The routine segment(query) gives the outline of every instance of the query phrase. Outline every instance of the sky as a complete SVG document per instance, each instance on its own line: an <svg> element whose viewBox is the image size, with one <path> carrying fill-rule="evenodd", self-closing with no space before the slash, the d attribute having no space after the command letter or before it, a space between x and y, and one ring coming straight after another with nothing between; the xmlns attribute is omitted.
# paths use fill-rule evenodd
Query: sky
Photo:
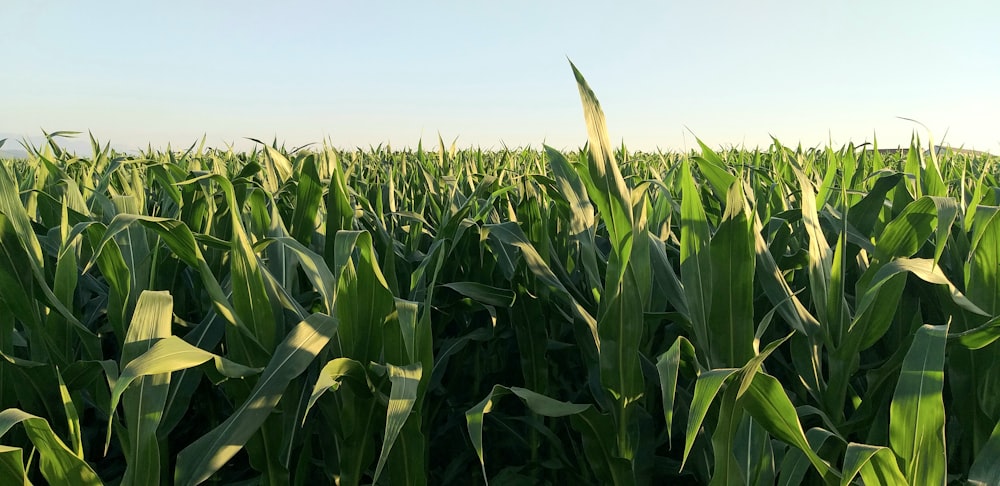
<svg viewBox="0 0 1000 486"><path fill-rule="evenodd" d="M190 146L204 136L209 147L251 148L250 138L281 141L288 147L327 142L337 147L438 145L438 137L462 147L498 148L548 145L570 151L586 143L586 129L569 59L580 69L602 103L612 140L640 150L682 151L697 146L695 136L712 147L768 147L772 135L787 145L824 146L877 140L882 148L908 144L913 133L955 146L1000 152L1000 2L985 0L706 1L698 0L638 1L318 1L176 0L168 2L45 0L0 0L4 7L0 37L0 138L8 138L6 149L23 140L38 144L43 131L81 131L83 137L65 143L87 149L87 132L121 150Z"/></svg>

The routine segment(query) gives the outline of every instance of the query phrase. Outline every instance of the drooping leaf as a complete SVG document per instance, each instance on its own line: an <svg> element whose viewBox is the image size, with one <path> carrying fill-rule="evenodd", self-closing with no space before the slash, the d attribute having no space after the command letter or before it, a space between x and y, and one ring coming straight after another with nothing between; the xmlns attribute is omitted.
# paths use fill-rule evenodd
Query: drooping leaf
<svg viewBox="0 0 1000 486"><path fill-rule="evenodd" d="M102 485L103 483L92 468L84 459L77 456L56 436L47 420L27 413L19 409L12 408L0 412L0 437L4 436L14 425L21 423L30 440L39 453L39 464L42 475L49 484L70 486L75 485Z"/></svg>
<svg viewBox="0 0 1000 486"><path fill-rule="evenodd" d="M523 388L494 385L489 395L480 402L465 412L469 436L480 460L484 480L488 483L489 479L486 472L485 464L484 445L482 433L484 415L491 412L496 401L508 394L514 394L533 412L546 417L563 417L582 413L592 407L587 404L577 404L559 401Z"/></svg>
<svg viewBox="0 0 1000 486"><path fill-rule="evenodd" d="M256 385L247 398L224 422L201 437L178 454L175 481L179 484L197 484L207 479L241 449L246 442L261 425L281 398L283 392L290 381L300 375L336 332L337 322L335 318L322 314L313 314L293 328L276 349L271 360L261 373Z"/></svg>

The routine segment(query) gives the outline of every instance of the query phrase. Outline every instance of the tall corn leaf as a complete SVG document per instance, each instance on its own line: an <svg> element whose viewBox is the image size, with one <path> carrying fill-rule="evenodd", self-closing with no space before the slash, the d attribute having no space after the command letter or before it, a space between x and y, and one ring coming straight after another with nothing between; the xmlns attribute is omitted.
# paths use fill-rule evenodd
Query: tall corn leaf
<svg viewBox="0 0 1000 486"><path fill-rule="evenodd" d="M309 244L316 229L316 218L319 207L322 202L322 188L315 162L316 155L308 154L302 160L297 180L298 185L296 201L290 224L290 231L293 237L304 245Z"/></svg>
<svg viewBox="0 0 1000 486"><path fill-rule="evenodd" d="M76 405L71 397L68 389L58 369L56 369L56 376L58 384L60 396L66 417L70 443L68 447L79 457L84 459L84 451L82 446L83 436L79 414Z"/></svg>
<svg viewBox="0 0 1000 486"><path fill-rule="evenodd" d="M666 244L651 232L649 232L650 258L651 269L653 274L652 288L654 293L650 296L651 304L657 301L657 292L661 292L662 300L669 302L673 309L690 322L690 312L682 283L674 269L666 252Z"/></svg>
<svg viewBox="0 0 1000 486"><path fill-rule="evenodd" d="M659 356L656 363L656 367L660 383L664 417L668 436L668 441L672 441L672 435L674 411L673 407L676 397L677 380L681 366L686 362L687 366L692 367L697 366L697 359L694 348L690 341L680 335L667 351Z"/></svg>
<svg viewBox="0 0 1000 486"><path fill-rule="evenodd" d="M96 335L79 321L73 313L57 296L52 290L44 274L44 261L39 241L32 228L28 213L18 197L19 192L6 164L0 168L0 216L5 217L6 221L0 221L6 232L10 231L17 238L4 238L11 243L11 247L5 249L9 258L19 253L13 245L19 246L25 256L28 271L25 272L24 263L11 261L14 265L9 271L29 273L34 277L34 282L44 297L43 303L50 307L69 323L81 341L85 358L94 359L100 356L99 343ZM53 352L57 352L56 344L52 343L49 347Z"/></svg>
<svg viewBox="0 0 1000 486"><path fill-rule="evenodd" d="M856 314L860 316L869 307L875 303L879 288L891 281L897 274L908 272L929 283L937 285L942 285L947 288L953 302L966 311L983 316L990 316L973 303L952 284L939 266L934 264L933 260L914 258L898 258L879 268L872 278L869 286L861 297ZM856 326L858 321L857 316L851 326Z"/></svg>
<svg viewBox="0 0 1000 486"><path fill-rule="evenodd" d="M88 227L88 233L92 244L97 249L92 258L96 263L108 285L108 307L107 312L108 320L118 339L123 342L126 331L130 296L132 292L132 276L127 263L116 239L111 236L104 240L100 225L95 224ZM110 228L104 228L106 234Z"/></svg>
<svg viewBox="0 0 1000 486"><path fill-rule="evenodd" d="M77 259L78 245L70 240L70 231L68 217L68 207L65 201L62 206L60 228L60 238L61 242L57 258L55 280L53 284L53 292L58 300L68 308L73 308L74 304L73 300L76 292L79 280L79 271ZM53 343L53 362L58 366L64 366L68 365L67 359L74 357L75 337L72 327L63 316L58 313L49 313L45 322L46 332Z"/></svg>
<svg viewBox="0 0 1000 486"><path fill-rule="evenodd" d="M19 243L10 218L0 213L0 301L10 313L10 335L13 336L14 320L19 320L26 329L38 336L38 340L31 344L29 351L33 359L44 361L50 352L56 352L55 345L42 328L42 313L33 296L34 285L31 276L20 270L22 261L28 257ZM11 352L13 345L5 335L6 352Z"/></svg>
<svg viewBox="0 0 1000 486"><path fill-rule="evenodd" d="M911 346L905 357L890 408L889 438L890 445L900 462L901 468L910 484L944 485L947 480L947 461L944 432L945 412L942 394L944 382L945 348L948 326L923 325L918 329Z"/></svg>
<svg viewBox="0 0 1000 486"><path fill-rule="evenodd" d="M170 373L142 377L123 394L122 401L126 417L128 436L126 455L127 464L122 484L151 485L160 483L160 451L156 432L166 403L170 380ZM131 361L150 349L157 340L170 336L173 300L170 294L164 291L158 292L144 291L138 298L131 324L128 329L121 359L124 368Z"/></svg>
<svg viewBox="0 0 1000 486"><path fill-rule="evenodd" d="M582 437L584 455L590 468L594 470L595 475L603 484L628 485L636 483L632 466L629 461L619 456L616 451L616 446L606 438L616 435L616 425L610 414L602 414L596 409L591 407L578 414L570 416L570 421L574 429L578 431Z"/></svg>
<svg viewBox="0 0 1000 486"><path fill-rule="evenodd" d="M802 160L797 161L793 159L791 164L800 187L802 221L808 236L809 276L809 287L820 323L827 327L825 331L829 337L831 330L831 314L826 304L830 290L833 259L833 254L820 225L816 196L812 183L801 167Z"/></svg>
<svg viewBox="0 0 1000 486"><path fill-rule="evenodd" d="M337 392L335 412L337 416L345 419L333 422L333 434L339 449L337 460L339 482L343 485L356 485L361 483L365 472L374 458L374 432L377 428L379 404L376 398L379 384L374 382L368 368L363 364L355 360L341 357L330 361L324 365L310 396L307 406L306 415L326 391L333 390Z"/></svg>
<svg viewBox="0 0 1000 486"><path fill-rule="evenodd" d="M588 164L588 178L596 190L587 193L598 208L610 235L614 251L619 254L619 259L624 262L628 261L632 245L628 240L633 237L633 218L630 192L623 179L614 158L614 151L607 132L604 114L593 92L580 72L572 62L570 64L577 82L585 117L590 145Z"/></svg>
<svg viewBox="0 0 1000 486"><path fill-rule="evenodd" d="M44 266L43 253L37 237L32 229L28 213L20 200L18 187L8 167L5 165L0 168L0 213L8 218L32 265L40 268Z"/></svg>
<svg viewBox="0 0 1000 486"><path fill-rule="evenodd" d="M263 279L259 259L251 244L241 218L242 209L237 202L232 184L222 176L211 177L222 189L228 204L233 228L230 252L230 263L233 307L236 313L252 332L253 336L266 352L270 352L274 346L281 330L277 325ZM249 354L245 356L235 356L239 359L246 359L249 364L255 364L256 354ZM233 338L229 344L236 345L232 341L236 340L237 333L233 333Z"/></svg>
<svg viewBox="0 0 1000 486"><path fill-rule="evenodd" d="M338 334L341 349L345 356L364 363L378 360L382 349L382 328L388 317L394 311L394 300L377 262L370 233L363 231L341 231L336 234L335 261L344 263L338 265L336 275L338 292L336 314L340 322ZM352 260L352 254L357 250L358 260L356 267Z"/></svg>
<svg viewBox="0 0 1000 486"><path fill-rule="evenodd" d="M696 140L702 152L702 156L692 158L696 163L701 173L705 176L705 180L709 183L716 197L720 199L724 197L730 189L733 184L737 182L737 178L726 170L726 165L720 155L714 151L696 136Z"/></svg>
<svg viewBox="0 0 1000 486"><path fill-rule="evenodd" d="M714 430L711 439L714 462L714 469L710 486L721 486L733 484L747 484L747 479L741 470L735 454L737 429L742 421L747 418L744 410L738 403L737 397L738 389L734 385L726 388L719 402L718 413L718 418L713 425Z"/></svg>
<svg viewBox="0 0 1000 486"><path fill-rule="evenodd" d="M980 206L977 210L973 222L973 231L970 252L965 265L965 282L966 294L971 301L991 315L1000 314L1000 208L994 207Z"/></svg>
<svg viewBox="0 0 1000 486"><path fill-rule="evenodd" d="M190 228L183 222L175 219L122 214L116 216L103 234L96 232L91 235L100 237L94 245L94 259L98 259L113 236L133 224L137 223L156 233L176 257L197 271L216 311L231 325L242 332L249 342L255 340L249 329L236 312L228 296L221 286ZM87 269L92 264L88 263Z"/></svg>
<svg viewBox="0 0 1000 486"><path fill-rule="evenodd" d="M685 161L682 170L682 187L683 195L681 205L681 245L680 250L681 278L687 300L696 348L710 350L712 337L709 332L709 317L712 306L712 266L710 246L710 233L706 214L700 198L700 194L692 175L689 162ZM705 366L711 368L714 364L709 356L703 356Z"/></svg>
<svg viewBox="0 0 1000 486"><path fill-rule="evenodd" d="M709 312L708 331L711 341L706 351L712 355L713 364L723 367L740 367L754 355L754 311L753 306L755 258L751 228L740 182L736 182L729 187L724 217L710 243L712 279L712 301L721 304L713 306Z"/></svg>
<svg viewBox="0 0 1000 486"><path fill-rule="evenodd" d="M575 244L588 282L592 289L597 290L601 288L602 284L597 263L597 250L594 239L594 233L596 225L594 210L583 182L563 154L546 145L545 150L561 196L565 198L570 210L569 233Z"/></svg>
<svg viewBox="0 0 1000 486"><path fill-rule="evenodd" d="M325 239L323 255L332 271L334 263L335 237L338 231L353 229L355 212L350 199L350 194L347 184L347 179L339 159L334 151L328 149L325 155L332 168L325 208L326 215L325 230Z"/></svg>
<svg viewBox="0 0 1000 486"><path fill-rule="evenodd" d="M417 396L418 386L421 379L422 370L419 363L405 366L385 365L384 370L388 373L391 386L387 411L385 429L383 436L382 448L373 478L373 482L377 482L396 439L407 421L411 419L419 421L421 417L411 415ZM422 457L417 459L422 461Z"/></svg>
<svg viewBox="0 0 1000 486"><path fill-rule="evenodd" d="M754 246L757 260L755 272L763 291L779 313L792 328L799 332L809 336L817 335L821 329L818 321L804 306L792 290L778 266L776 261L762 235L763 227L759 215L754 211L752 233L755 241ZM753 198L752 194L748 193L748 197Z"/></svg>
<svg viewBox="0 0 1000 486"><path fill-rule="evenodd" d="M604 114L596 97L577 68L570 63L579 89L590 142L588 157L588 171L581 177L588 188L588 195L595 202L611 238L612 253L609 259L603 292L598 309L597 324L600 341L599 360L601 384L610 391L617 404L613 414L618 424L618 446L623 458L631 461L635 453L633 439L628 432L630 421L629 408L644 392L639 352L644 328L644 312L649 296L651 275L644 201L635 201L619 170L607 132ZM634 214L633 205L638 202L639 213Z"/></svg>

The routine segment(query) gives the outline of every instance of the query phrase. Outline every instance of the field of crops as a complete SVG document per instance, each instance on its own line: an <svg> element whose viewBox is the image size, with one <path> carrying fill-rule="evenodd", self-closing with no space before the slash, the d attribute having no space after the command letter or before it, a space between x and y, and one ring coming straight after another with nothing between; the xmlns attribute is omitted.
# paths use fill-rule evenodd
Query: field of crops
<svg viewBox="0 0 1000 486"><path fill-rule="evenodd" d="M245 154L203 148L121 155L94 141L92 156L79 157L60 150L58 132L25 160L4 160L0 175L0 484L393 484L749 484L1000 484L1000 227L997 158L984 154L924 152L917 139L906 153L883 154L860 147L793 149L776 142L766 149L642 155L611 146L598 101L577 72L589 141L587 148L571 153L525 150L397 150L337 151L326 146L287 150L274 143Z"/></svg>

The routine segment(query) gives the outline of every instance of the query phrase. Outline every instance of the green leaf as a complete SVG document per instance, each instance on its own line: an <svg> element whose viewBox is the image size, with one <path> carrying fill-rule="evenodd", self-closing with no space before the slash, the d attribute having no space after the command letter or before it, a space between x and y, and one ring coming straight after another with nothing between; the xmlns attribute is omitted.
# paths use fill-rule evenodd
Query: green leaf
<svg viewBox="0 0 1000 486"><path fill-rule="evenodd" d="M682 470L688 458L695 439L701 427L709 408L719 391L729 378L739 370L731 368L729 369L715 369L701 373L696 381L694 394L691 403L686 431L685 448L681 466Z"/></svg>
<svg viewBox="0 0 1000 486"><path fill-rule="evenodd" d="M898 258L878 269L864 293L857 307L856 315L861 316L867 308L873 304L879 288L885 284L895 275L904 272L908 272L931 284L942 285L946 286L953 301L960 307L972 313L988 317L989 315L966 298L948 279L944 274L940 267L934 264L933 260L923 259ZM858 320L857 316L851 326L857 325Z"/></svg>
<svg viewBox="0 0 1000 486"><path fill-rule="evenodd" d="M664 295L664 300L668 301L675 310L690 321L690 312L682 283L673 268L666 251L666 244L650 232L648 234L650 249L650 262L653 275L653 289L655 293L659 289ZM658 299L654 296L650 298L654 302Z"/></svg>
<svg viewBox="0 0 1000 486"><path fill-rule="evenodd" d="M948 335L948 339L956 341L965 347L971 350L975 350L980 349L996 341L1000 336L1000 315L975 328L962 332Z"/></svg>
<svg viewBox="0 0 1000 486"><path fill-rule="evenodd" d="M214 176L213 180L221 186L228 202L233 229L230 251L230 271L233 307L236 313L250 330L253 337L263 348L264 352L270 352L284 329L278 327L264 282L259 259L251 244L241 218L241 208L237 203L233 188L228 180L220 176ZM234 354L239 359L246 359L248 363L254 364L255 354ZM237 340L235 332L229 340L231 345L237 345L231 341Z"/></svg>
<svg viewBox="0 0 1000 486"><path fill-rule="evenodd" d="M491 412L497 400L509 394L515 394L533 412L546 417L563 417L583 413L592 406L588 404L578 404L559 401L554 399L523 388L494 385L489 395L480 402L465 412L468 433L481 464L483 477L488 485L489 480L486 473L482 432L484 415Z"/></svg>
<svg viewBox="0 0 1000 486"><path fill-rule="evenodd" d="M334 304L336 300L337 284L333 273L321 256L311 250L295 239L286 237L279 237L272 240L291 250L299 263L299 267L304 273L306 277L320 295L324 306L324 312L330 314L334 313Z"/></svg>
<svg viewBox="0 0 1000 486"><path fill-rule="evenodd" d="M680 260L681 280L683 284L694 334L695 347L711 350L711 337L709 333L709 317L712 306L712 267L711 254L709 246L710 236L706 213L702 204L699 191L692 176L689 162L685 161L682 167L682 191L680 231L681 235ZM703 356L708 367L712 367L711 356Z"/></svg>
<svg viewBox="0 0 1000 486"><path fill-rule="evenodd" d="M125 452L127 462L122 484L151 485L160 483L160 456L159 443L156 432L165 408L170 382L170 373L143 376L123 394L122 400L128 426L128 448ZM126 369L127 364L149 350L157 340L171 336L173 299L167 291L156 292L144 291L139 297L125 340L121 361Z"/></svg>
<svg viewBox="0 0 1000 486"><path fill-rule="evenodd" d="M989 314L993 315L1000 314L1000 208L996 207L979 206L973 219L973 231L968 260L965 263L965 287L968 298Z"/></svg>
<svg viewBox="0 0 1000 486"><path fill-rule="evenodd" d="M28 479L23 460L23 450L19 448L0 445L0 483L11 485L19 485L29 486L31 483Z"/></svg>
<svg viewBox="0 0 1000 486"><path fill-rule="evenodd" d="M190 228L182 221L166 218L122 214L114 218L102 237L99 243L95 245L94 260L101 254L106 243L116 234L136 222L153 231L166 243L172 254L197 271L216 311L229 323L241 331L250 340L254 339L249 330L237 314L201 251Z"/></svg>
<svg viewBox="0 0 1000 486"><path fill-rule="evenodd" d="M354 387L356 392L365 396L369 396L375 392L374 385L369 378L366 367L356 360L342 357L327 362L322 369L311 393L303 420L319 398L328 390L337 390L345 383L345 379L351 379L347 383Z"/></svg>
<svg viewBox="0 0 1000 486"><path fill-rule="evenodd" d="M338 337L343 355L357 360L363 363L378 360L382 349L382 327L394 310L394 298L377 263L370 233L363 231L341 231L336 235L335 254L335 273L338 283L336 315L339 320ZM358 256L357 265L353 264L352 257L356 250Z"/></svg>
<svg viewBox="0 0 1000 486"><path fill-rule="evenodd" d="M808 311L792 290L778 266L767 244L762 235L763 226L758 215L754 212L753 228L752 232L755 240L755 251L757 260L756 277L769 300L779 313L792 328L799 332L809 336L817 335L821 329L819 322Z"/></svg>
<svg viewBox="0 0 1000 486"><path fill-rule="evenodd" d="M170 336L159 340L140 355L130 360L117 379L113 381L110 410L115 410L124 393L134 381L142 377L166 374L198 366L209 361L213 361L214 368L220 375L231 378L239 378L256 374L259 370L242 366L227 359L196 347L175 336ZM108 422L107 441L110 441L112 422Z"/></svg>
<svg viewBox="0 0 1000 486"><path fill-rule="evenodd" d="M598 252L594 239L594 232L597 225L593 207L581 177L577 174L561 152L549 146L545 146L545 150L558 190L559 197L564 198L569 208L569 225L568 229L570 237L576 244L590 287L596 289L601 288L601 277L598 269L597 258Z"/></svg>
<svg viewBox="0 0 1000 486"><path fill-rule="evenodd" d="M571 425L582 435L584 454L590 468L592 468L602 484L613 484L617 486L624 486L637 483L630 462L616 455L616 445L607 438L617 435L615 422L610 414L601 414L596 408L590 407L580 413L570 417Z"/></svg>
<svg viewBox="0 0 1000 486"><path fill-rule="evenodd" d="M221 424L178 453L175 480L177 484L197 484L207 479L239 451L250 437L255 433L277 404L290 381L300 375L336 332L338 322L332 317L317 313L296 325L278 346L247 399Z"/></svg>
<svg viewBox="0 0 1000 486"><path fill-rule="evenodd" d="M866 484L890 484L903 486L908 484L905 477L899 469L894 456L889 448L855 443L848 444L844 459L843 473L840 484L846 486L851 484L859 473Z"/></svg>
<svg viewBox="0 0 1000 486"><path fill-rule="evenodd" d="M861 200L851 206L848 216L849 222L863 234L869 235L874 234L875 225L885 204L886 195L899 184L903 177L903 174L892 172L879 175L878 171L868 178L879 176L875 183Z"/></svg>
<svg viewBox="0 0 1000 486"><path fill-rule="evenodd" d="M802 222L808 236L808 258L809 290L816 305L817 316L820 323L829 328L831 327L831 320L826 303L830 292L832 267L834 254L831 250L821 227L818 212L816 197L812 182L802 169L802 156L798 154L799 160L790 160L792 168L798 181L801 194L801 206Z"/></svg>
<svg viewBox="0 0 1000 486"><path fill-rule="evenodd" d="M958 208L955 200L951 198L926 196L912 202L905 207L898 216L888 223L877 240L875 256L882 261L888 261L894 257L909 257L916 253L930 235L936 231L935 264L939 261L940 257L943 252L952 226L957 216Z"/></svg>
<svg viewBox="0 0 1000 486"><path fill-rule="evenodd" d="M668 436L668 442L672 442L672 428L674 414L673 407L675 400L677 381L679 370L685 360L688 366L697 366L697 359L694 346L684 336L679 336L667 351L659 356L656 363L661 390L664 417Z"/></svg>
<svg viewBox="0 0 1000 486"><path fill-rule="evenodd" d="M731 174L726 169L726 164L718 154L696 137L696 140L702 151L702 156L693 158L702 174L712 187L716 197L721 198L728 192L733 184L737 182L737 178Z"/></svg>
<svg viewBox="0 0 1000 486"><path fill-rule="evenodd" d="M714 425L714 431L711 438L714 461L714 468L710 486L724 486L732 484L747 484L747 478L743 475L734 453L737 429L742 421L747 417L743 408L739 406L736 387L730 386L723 393L718 410L718 419Z"/></svg>
<svg viewBox="0 0 1000 486"><path fill-rule="evenodd" d="M376 387L382 385L373 383L367 367L358 361L347 358L337 358L325 364L310 396L303 418L303 423L309 411L326 391L333 390L339 392L333 410L341 419L333 424L333 444L341 450L337 458L341 484L350 485L360 484L363 476L373 459L372 445L382 397Z"/></svg>
<svg viewBox="0 0 1000 486"><path fill-rule="evenodd" d="M373 478L373 483L377 482L391 450L400 432L410 416L417 398L417 393L422 374L420 362L401 367L386 364L384 368L388 373L391 385L389 400L387 410L385 430L383 436L382 448ZM418 415L415 420L421 420Z"/></svg>
<svg viewBox="0 0 1000 486"><path fill-rule="evenodd" d="M440 285L449 288L465 296L484 304L500 307L509 307L513 305L515 298L515 293L508 289L499 288L476 282L452 282Z"/></svg>
<svg viewBox="0 0 1000 486"><path fill-rule="evenodd" d="M333 265L334 248L337 231L351 230L354 222L355 214L354 208L349 197L349 190L347 184L347 179L339 160L333 150L328 150L325 155L333 170L330 179L326 204L325 242L323 254L328 264Z"/></svg>
<svg viewBox="0 0 1000 486"><path fill-rule="evenodd" d="M44 263L42 250L37 237L31 227L29 216L19 197L19 190L6 164L0 167L0 213L8 218L33 267L43 268Z"/></svg>
<svg viewBox="0 0 1000 486"><path fill-rule="evenodd" d="M304 245L308 245L316 229L316 218L319 207L322 202L322 189L316 167L314 154L308 154L302 160L297 180L297 196L290 224L290 231L293 237Z"/></svg>
<svg viewBox="0 0 1000 486"><path fill-rule="evenodd" d="M998 422L986 443L977 454L969 472L968 478L971 484L978 484L985 485L1000 484L1000 422Z"/></svg>
<svg viewBox="0 0 1000 486"><path fill-rule="evenodd" d="M628 240L632 238L633 228L633 218L630 191L624 181L614 157L614 151L607 132L604 114L596 97L579 70L570 62L580 95L590 143L588 163L589 178L596 190L589 193L604 220L612 241L612 247L622 261L627 261L631 246Z"/></svg>
<svg viewBox="0 0 1000 486"><path fill-rule="evenodd" d="M710 338L710 346L706 351L712 355L712 364L724 367L739 367L746 363L754 354L753 344L754 340L754 287L755 259L753 243L743 191L739 182L735 182L729 188L724 217L710 243L712 295L711 301L725 304L712 306L709 312L708 331Z"/></svg>
<svg viewBox="0 0 1000 486"><path fill-rule="evenodd" d="M814 452L809 443L803 430L794 406L779 381L771 375L761 372L755 375L752 382L742 400L747 412L775 437L796 447L805 454L822 477L829 480L833 472L828 464Z"/></svg>
<svg viewBox="0 0 1000 486"><path fill-rule="evenodd" d="M801 450L793 447L786 450L778 468L779 476L777 484L781 486L796 486L802 483L811 466L811 459ZM839 437L822 428L815 427L806 431L806 437L811 449L815 451L820 451L839 441Z"/></svg>
<svg viewBox="0 0 1000 486"><path fill-rule="evenodd" d="M54 433L47 420L25 412L19 409L12 408L0 412L0 436L4 436L15 424L22 424L30 440L39 453L41 474L49 484L70 486L79 485L99 485L103 483L92 468L81 458L75 455Z"/></svg>
<svg viewBox="0 0 1000 486"><path fill-rule="evenodd" d="M912 344L904 359L894 395L890 407L889 441L892 449L901 462L901 467L911 484L945 484L947 477L947 461L944 436L945 412L942 394L944 382L945 346L948 326L923 325L917 331Z"/></svg>
<svg viewBox="0 0 1000 486"><path fill-rule="evenodd" d="M79 415L76 406L71 397L68 389L58 369L56 369L56 376L59 387L60 396L67 419L71 445L70 446L75 454L82 459L84 458L84 453L82 445L83 435Z"/></svg>
<svg viewBox="0 0 1000 486"><path fill-rule="evenodd" d="M597 320L575 299L563 283L559 280L545 261L526 237L520 227L514 222L484 225L484 231L486 231L491 242L495 242L495 253L502 255L510 255L515 248L526 262L528 268L537 279L552 289L565 306L569 307L569 313L579 319L587 325L593 337L596 348L600 350L600 338L598 332Z"/></svg>

